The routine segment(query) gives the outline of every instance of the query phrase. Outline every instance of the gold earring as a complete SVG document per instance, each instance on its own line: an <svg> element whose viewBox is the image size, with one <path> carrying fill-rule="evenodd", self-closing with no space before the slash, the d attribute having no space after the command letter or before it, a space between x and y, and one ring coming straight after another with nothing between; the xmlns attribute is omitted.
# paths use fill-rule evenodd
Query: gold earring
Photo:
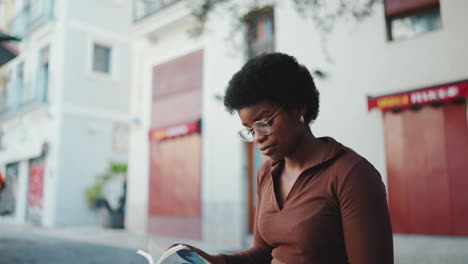
<svg viewBox="0 0 468 264"><path fill-rule="evenodd" d="M299 121L303 124L305 121L303 116L301 114Z"/></svg>

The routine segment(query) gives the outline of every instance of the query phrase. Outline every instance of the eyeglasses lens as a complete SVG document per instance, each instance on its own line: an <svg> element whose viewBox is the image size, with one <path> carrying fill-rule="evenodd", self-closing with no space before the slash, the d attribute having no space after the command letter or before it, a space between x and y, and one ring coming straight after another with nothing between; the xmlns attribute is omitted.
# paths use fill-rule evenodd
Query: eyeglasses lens
<svg viewBox="0 0 468 264"><path fill-rule="evenodd" d="M242 129L244 130L239 131L239 135L240 139L242 139L244 141L248 142L252 142L254 141L254 137L252 133L248 130L246 129Z"/></svg>

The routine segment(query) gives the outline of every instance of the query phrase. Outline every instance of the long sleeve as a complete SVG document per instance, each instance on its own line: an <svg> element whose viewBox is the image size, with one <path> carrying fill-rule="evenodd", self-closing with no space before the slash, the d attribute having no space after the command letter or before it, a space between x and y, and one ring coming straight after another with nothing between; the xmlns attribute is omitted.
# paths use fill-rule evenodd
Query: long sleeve
<svg viewBox="0 0 468 264"><path fill-rule="evenodd" d="M367 160L363 159L353 166L339 184L337 195L340 203L344 236L347 256L350 264L393 264L394 260L392 231L386 195L385 187L379 173Z"/></svg>

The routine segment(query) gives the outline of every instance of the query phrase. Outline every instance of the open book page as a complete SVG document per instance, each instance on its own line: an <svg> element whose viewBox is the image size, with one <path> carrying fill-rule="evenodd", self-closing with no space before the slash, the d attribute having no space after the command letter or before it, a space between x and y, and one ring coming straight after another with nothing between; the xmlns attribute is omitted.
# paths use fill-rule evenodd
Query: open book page
<svg viewBox="0 0 468 264"><path fill-rule="evenodd" d="M157 264L211 264L189 248L183 245L178 245L173 247L166 251L158 261Z"/></svg>

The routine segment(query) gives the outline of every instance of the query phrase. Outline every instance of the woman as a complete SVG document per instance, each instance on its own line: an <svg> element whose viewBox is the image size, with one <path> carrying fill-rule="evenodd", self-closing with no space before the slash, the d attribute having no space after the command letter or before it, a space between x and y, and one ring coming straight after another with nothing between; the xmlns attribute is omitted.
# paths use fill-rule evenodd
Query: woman
<svg viewBox="0 0 468 264"><path fill-rule="evenodd" d="M311 131L309 124L317 118L319 107L319 95L309 71L302 65L298 64L295 58L281 53L270 53L253 58L238 72L232 77L225 94L224 104L230 112L237 111L244 127L239 133L241 139L254 142L266 157L270 158L262 164L258 174L258 184L256 216L253 248L233 255L210 255L200 250L194 249L212 263L235 264L239 263L338 264L382 264L393 263L393 250L392 233L386 197L386 191L379 172L363 157L329 137L316 138Z"/></svg>

